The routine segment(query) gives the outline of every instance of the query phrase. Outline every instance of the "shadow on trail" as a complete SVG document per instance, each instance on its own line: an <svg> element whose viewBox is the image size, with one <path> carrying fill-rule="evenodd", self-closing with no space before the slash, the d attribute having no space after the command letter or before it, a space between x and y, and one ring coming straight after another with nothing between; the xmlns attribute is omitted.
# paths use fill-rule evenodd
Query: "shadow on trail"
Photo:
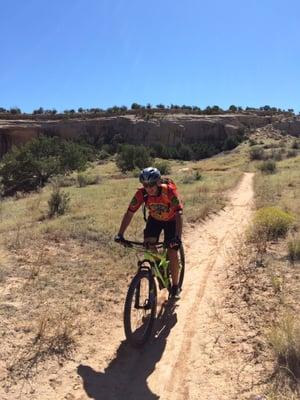
<svg viewBox="0 0 300 400"><path fill-rule="evenodd" d="M97 372L89 366L83 365L78 366L77 371L83 380L83 386L88 396L95 400L128 400L155 400L161 397L157 394L152 393L147 384L147 379L151 374L155 368L156 364L161 358L165 348L168 335L177 322L177 316L175 310L176 304L169 304L163 305L155 323L153 338L141 349L134 349L124 341L119 346L116 356L105 369L104 372Z"/></svg>

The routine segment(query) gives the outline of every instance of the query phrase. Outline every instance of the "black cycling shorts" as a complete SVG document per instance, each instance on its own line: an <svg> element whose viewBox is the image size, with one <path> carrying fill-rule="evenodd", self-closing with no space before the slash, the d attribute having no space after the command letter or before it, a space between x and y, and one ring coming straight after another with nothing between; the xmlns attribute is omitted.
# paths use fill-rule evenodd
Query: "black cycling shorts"
<svg viewBox="0 0 300 400"><path fill-rule="evenodd" d="M144 239L152 237L159 241L159 237L163 229L164 233L164 241L167 242L176 237L176 222L175 220L167 221L160 221L155 219L151 217L149 217L147 221L146 226L144 230Z"/></svg>

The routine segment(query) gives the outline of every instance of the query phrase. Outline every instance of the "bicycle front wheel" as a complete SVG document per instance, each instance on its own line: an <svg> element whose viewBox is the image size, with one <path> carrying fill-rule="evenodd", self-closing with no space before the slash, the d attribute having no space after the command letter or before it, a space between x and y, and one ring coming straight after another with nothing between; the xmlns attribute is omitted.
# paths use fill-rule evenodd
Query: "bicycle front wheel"
<svg viewBox="0 0 300 400"><path fill-rule="evenodd" d="M157 300L157 293L155 281L149 271L140 270L134 277L129 287L126 298L124 310L124 327L126 338L131 345L138 347L144 345L149 338L151 334L156 314Z"/></svg>

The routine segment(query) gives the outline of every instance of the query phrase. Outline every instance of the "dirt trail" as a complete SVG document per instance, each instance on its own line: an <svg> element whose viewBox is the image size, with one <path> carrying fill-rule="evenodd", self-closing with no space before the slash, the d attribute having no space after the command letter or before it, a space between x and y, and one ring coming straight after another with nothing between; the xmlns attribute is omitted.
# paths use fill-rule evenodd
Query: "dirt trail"
<svg viewBox="0 0 300 400"><path fill-rule="evenodd" d="M239 365L239 355L235 353L225 355L216 349L215 344L221 340L223 327L218 320L218 301L223 297L222 288L228 256L237 238L243 231L249 221L253 196L252 183L253 174L246 173L238 186L231 194L229 204L225 209L202 224L190 229L185 235L186 259L187 272L181 300L174 308L161 309L156 328L156 334L151 343L140 351L129 349L123 341L113 361L101 372L96 372L90 367L81 365L78 370L83 380L87 396L97 400L104 399L146 399L179 400L196 399L207 400L236 399L236 376Z"/></svg>
<svg viewBox="0 0 300 400"><path fill-rule="evenodd" d="M238 236L242 232L249 221L253 196L252 183L253 174L245 174L241 183L231 195L229 205L221 213L210 220L187 233L185 238L187 258L187 274L182 299L176 312L178 321L170 336L162 359L149 379L148 383L153 393L159 393L162 399L222 399L229 399L234 393L234 388L230 386L230 372L227 365L228 359L223 361L223 366L213 365L217 360L207 356L207 347L211 346L210 341L215 341L214 325L208 315L216 312L219 295L219 290L222 285L219 281L228 261L228 256Z"/></svg>

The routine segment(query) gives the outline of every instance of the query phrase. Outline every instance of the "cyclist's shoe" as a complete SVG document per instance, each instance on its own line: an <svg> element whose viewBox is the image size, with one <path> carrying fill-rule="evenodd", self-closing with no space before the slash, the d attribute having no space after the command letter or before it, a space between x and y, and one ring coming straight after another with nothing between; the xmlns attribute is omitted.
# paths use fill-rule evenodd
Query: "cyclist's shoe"
<svg viewBox="0 0 300 400"><path fill-rule="evenodd" d="M174 285L171 287L170 298L174 300L179 300L180 298L180 293L181 291L179 287L177 286L179 285Z"/></svg>

